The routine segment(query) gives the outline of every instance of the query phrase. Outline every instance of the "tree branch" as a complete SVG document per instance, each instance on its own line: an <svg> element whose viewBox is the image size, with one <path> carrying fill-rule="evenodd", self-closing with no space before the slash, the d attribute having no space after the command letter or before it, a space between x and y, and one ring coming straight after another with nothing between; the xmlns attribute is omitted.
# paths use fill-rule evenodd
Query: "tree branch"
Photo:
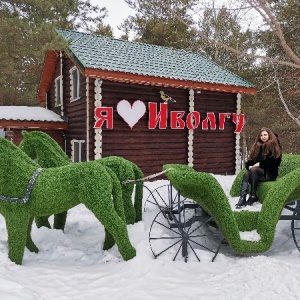
<svg viewBox="0 0 300 300"><path fill-rule="evenodd" d="M280 99L283 104L286 111L288 115L296 124L300 126L300 122L299 118L296 118L291 112L284 98L280 87L280 83L278 77L277 79L277 74L276 70L273 65L275 76L275 77L274 81L276 82L278 90L279 96Z"/></svg>
<svg viewBox="0 0 300 300"><path fill-rule="evenodd" d="M189 28L199 34L199 36L206 40L210 43L212 44L223 48L238 55L249 58L257 59L261 59L266 61L270 61L278 64L300 69L300 60L299 58L299 63L295 62L289 62L274 58L271 58L267 56L251 54L238 50L227 45L210 38L208 36L198 29L186 23L183 19L178 16L170 6L166 4L166 5L171 13L173 14L176 19Z"/></svg>
<svg viewBox="0 0 300 300"><path fill-rule="evenodd" d="M257 0L261 6L255 5L255 1L251 0L246 0L254 9L260 13L260 14L273 30L276 34L284 51L290 59L296 63L298 65L300 65L300 59L293 51L289 46L286 41L283 34L280 24L274 15L265 4L265 1L261 0ZM260 9L262 9L264 13L262 13Z"/></svg>

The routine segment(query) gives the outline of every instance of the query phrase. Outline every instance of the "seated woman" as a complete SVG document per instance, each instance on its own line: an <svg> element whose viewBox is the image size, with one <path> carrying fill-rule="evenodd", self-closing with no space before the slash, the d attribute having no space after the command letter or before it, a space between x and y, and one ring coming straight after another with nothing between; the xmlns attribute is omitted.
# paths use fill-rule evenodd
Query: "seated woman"
<svg viewBox="0 0 300 300"><path fill-rule="evenodd" d="M240 197L238 203L236 204L236 208L242 208L242 206L251 205L259 200L256 193L259 182L268 181L273 181L277 179L278 173L278 169L281 162L282 152L281 146L279 141L276 135L268 128L263 127L259 132L253 145L252 145L246 166L247 171L244 175L241 187ZM248 200L245 199L248 193L248 187L250 183L250 194Z"/></svg>

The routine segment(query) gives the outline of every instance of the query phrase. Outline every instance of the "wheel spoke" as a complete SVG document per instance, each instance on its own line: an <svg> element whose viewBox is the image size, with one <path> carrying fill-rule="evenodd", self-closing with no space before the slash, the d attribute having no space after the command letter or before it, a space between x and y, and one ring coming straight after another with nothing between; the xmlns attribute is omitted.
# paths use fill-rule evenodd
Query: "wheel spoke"
<svg viewBox="0 0 300 300"><path fill-rule="evenodd" d="M211 252L215 253L215 251L211 249L210 249L202 244L199 243L195 241L190 239L191 242L194 243L199 246Z"/></svg>
<svg viewBox="0 0 300 300"><path fill-rule="evenodd" d="M154 222L169 230L172 232L176 233L176 234L180 235L180 233L165 225L158 221L156 221Z"/></svg>
<svg viewBox="0 0 300 300"><path fill-rule="evenodd" d="M176 253L173 259L173 261L175 261L178 255L178 254L182 247L182 244L181 244Z"/></svg>
<svg viewBox="0 0 300 300"><path fill-rule="evenodd" d="M213 233L215 234L209 234L195 235L189 235L190 238L196 238L199 237L197 238L207 237L214 236L218 236L221 234L217 233Z"/></svg>
<svg viewBox="0 0 300 300"><path fill-rule="evenodd" d="M153 240L163 240L166 239L164 240L173 239L181 239L181 236L177 236L179 237L151 237L148 239Z"/></svg>
<svg viewBox="0 0 300 300"><path fill-rule="evenodd" d="M212 217L210 218L204 222L201 222L190 234L194 233L194 232L202 227L205 227L203 226L207 225L208 222L212 220Z"/></svg>
<svg viewBox="0 0 300 300"><path fill-rule="evenodd" d="M188 244L192 250L195 256L200 263L200 259L196 253L190 242L188 242Z"/></svg>
<svg viewBox="0 0 300 300"><path fill-rule="evenodd" d="M145 203L149 202L150 203L158 206L159 207L164 207L160 205L157 200L154 194L158 194L159 198L161 199L165 206L167 206L167 205L163 198L158 191L158 190L162 189L167 186L169 186L170 185L166 184L164 185L163 185L159 187L152 191L146 186L144 184L144 186L149 192L149 194L145 202ZM155 202L150 201L149 198L152 197L154 201Z"/></svg>
<svg viewBox="0 0 300 300"><path fill-rule="evenodd" d="M182 240L178 240L178 241L172 244L168 247L159 253L158 254L154 254L154 251L153 253L155 257L155 258L159 256L160 255L174 246L180 242Z"/></svg>

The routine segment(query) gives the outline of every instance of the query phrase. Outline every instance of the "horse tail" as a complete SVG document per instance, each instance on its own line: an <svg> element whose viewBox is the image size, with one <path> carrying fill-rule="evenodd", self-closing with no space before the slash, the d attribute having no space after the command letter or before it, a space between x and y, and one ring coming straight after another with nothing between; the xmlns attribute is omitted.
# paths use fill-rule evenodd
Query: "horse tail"
<svg viewBox="0 0 300 300"><path fill-rule="evenodd" d="M143 182L141 181L136 183L135 191L134 206L136 214L135 221L136 222L141 221L142 219L142 209L143 191ZM132 168L134 172L135 177L135 181L144 177L144 175L142 171L136 164L132 163Z"/></svg>

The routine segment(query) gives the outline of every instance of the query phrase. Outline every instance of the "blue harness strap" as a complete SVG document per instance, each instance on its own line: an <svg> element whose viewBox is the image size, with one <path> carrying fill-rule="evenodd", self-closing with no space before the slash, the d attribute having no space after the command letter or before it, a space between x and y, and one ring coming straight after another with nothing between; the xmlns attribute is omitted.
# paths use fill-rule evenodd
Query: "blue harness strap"
<svg viewBox="0 0 300 300"><path fill-rule="evenodd" d="M28 184L26 189L25 196L22 198L16 198L8 197L0 195L0 200L3 200L8 202L21 203L27 203L29 200L30 196L33 186L34 183L37 177L42 170L42 168L38 168L34 173L31 178Z"/></svg>

